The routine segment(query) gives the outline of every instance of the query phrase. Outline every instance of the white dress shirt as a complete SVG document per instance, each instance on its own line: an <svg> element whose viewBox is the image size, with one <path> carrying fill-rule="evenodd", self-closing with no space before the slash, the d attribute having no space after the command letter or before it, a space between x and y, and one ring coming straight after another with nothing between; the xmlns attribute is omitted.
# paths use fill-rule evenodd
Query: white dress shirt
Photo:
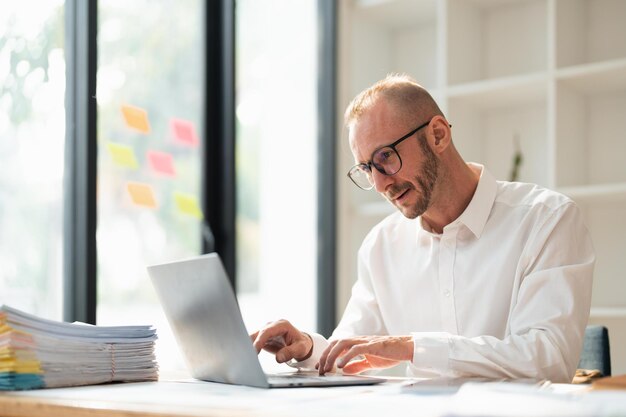
<svg viewBox="0 0 626 417"><path fill-rule="evenodd" d="M470 164L473 170L482 172L473 198L461 216L444 228L442 234L434 233L419 219L407 219L399 212L389 216L371 230L360 248L358 258L358 278L342 319L330 339L336 339L359 335L412 335L414 343L413 361L408 367L410 375L477 376L496 378L528 378L547 379L557 382L570 382L578 363L590 308L593 269L595 258L591 241L580 211L573 201L558 193L530 184L497 181L482 165ZM312 335L314 339L313 356L298 367L309 367L315 364L328 343L321 335Z"/></svg>

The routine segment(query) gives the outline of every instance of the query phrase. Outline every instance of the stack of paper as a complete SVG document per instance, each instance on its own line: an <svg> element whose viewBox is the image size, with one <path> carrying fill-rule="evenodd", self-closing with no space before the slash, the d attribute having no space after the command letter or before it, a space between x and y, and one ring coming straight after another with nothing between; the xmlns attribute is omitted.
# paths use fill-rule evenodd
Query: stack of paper
<svg viewBox="0 0 626 417"><path fill-rule="evenodd" d="M158 367L155 359L154 344L157 338L155 329L150 326L95 326L79 323L67 323L43 319L3 305L0 309L0 390L16 390L85 385L119 381L142 381L158 379Z"/></svg>

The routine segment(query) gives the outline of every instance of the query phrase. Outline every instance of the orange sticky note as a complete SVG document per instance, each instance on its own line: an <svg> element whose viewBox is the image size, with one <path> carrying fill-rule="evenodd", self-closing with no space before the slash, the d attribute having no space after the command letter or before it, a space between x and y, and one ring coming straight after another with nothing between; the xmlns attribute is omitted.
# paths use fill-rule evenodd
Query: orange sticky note
<svg viewBox="0 0 626 417"><path fill-rule="evenodd" d="M174 192L174 197L177 208L181 213L192 216L198 219L202 219L203 215L198 203L198 201L196 197L192 195L178 192Z"/></svg>
<svg viewBox="0 0 626 417"><path fill-rule="evenodd" d="M199 140L192 122L185 120L172 118L170 121L170 125L172 132L173 137L175 141L188 146L198 146Z"/></svg>
<svg viewBox="0 0 626 417"><path fill-rule="evenodd" d="M149 185L140 183L128 182L127 185L127 190L134 204L139 206L151 208L156 208L157 206L152 187Z"/></svg>
<svg viewBox="0 0 626 417"><path fill-rule="evenodd" d="M121 108L126 124L130 128L138 131L147 135L150 131L150 126L147 111L141 108L129 105L122 105Z"/></svg>
<svg viewBox="0 0 626 417"><path fill-rule="evenodd" d="M157 173L169 176L175 176L175 171L173 157L171 154L163 152L157 151L147 151L147 158L153 171Z"/></svg>
<svg viewBox="0 0 626 417"><path fill-rule="evenodd" d="M113 162L119 166L132 169L137 169L138 165L137 161L135 157L134 151L131 147L124 145L116 144L109 141L106 145L108 151L112 158Z"/></svg>

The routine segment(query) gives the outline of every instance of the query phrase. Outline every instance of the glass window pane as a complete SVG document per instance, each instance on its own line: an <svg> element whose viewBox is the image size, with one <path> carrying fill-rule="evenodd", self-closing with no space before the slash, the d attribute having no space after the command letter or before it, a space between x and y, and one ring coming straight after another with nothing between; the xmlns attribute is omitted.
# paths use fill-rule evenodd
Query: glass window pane
<svg viewBox="0 0 626 417"><path fill-rule="evenodd" d="M120 324L143 323L156 325L158 330L157 356L161 369L184 368L183 363L146 271L146 265L163 262L200 253L201 247L200 226L201 222L200 199L201 165L200 141L203 99L204 53L204 9L202 0L137 1L110 0L99 3L97 95L98 105L98 220L97 239L98 261L98 293L97 324Z"/></svg>
<svg viewBox="0 0 626 417"><path fill-rule="evenodd" d="M274 0L268 1L242 0L237 3L236 28L236 101L237 131L236 141L237 175L237 281L239 301L248 329L252 330L269 322L284 317L303 329L316 330L316 257L317 197L316 184L317 65L316 0ZM262 354L261 358L266 368L276 364L268 355Z"/></svg>
<svg viewBox="0 0 626 417"><path fill-rule="evenodd" d="M64 4L62 0L26 0L17 2L4 2L0 16L0 302L45 317L58 320L62 318L63 181L65 134L65 107Z"/></svg>

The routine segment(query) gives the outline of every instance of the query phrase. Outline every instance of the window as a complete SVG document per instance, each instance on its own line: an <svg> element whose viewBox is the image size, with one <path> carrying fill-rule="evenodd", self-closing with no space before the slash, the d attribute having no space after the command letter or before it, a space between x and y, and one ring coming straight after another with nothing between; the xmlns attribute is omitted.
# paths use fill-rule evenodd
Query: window
<svg viewBox="0 0 626 417"><path fill-rule="evenodd" d="M209 224L213 228L215 248L227 259L227 269L236 271L238 295L246 324L251 330L283 316L301 328L316 329L319 228L318 107L318 5L318 0L236 0L211 1L193 0L134 1L26 0L5 5L0 21L0 302L53 319L95 321L101 325L151 323L158 327L157 357L163 370L184 366L147 274L145 266L202 253L202 239L210 246ZM236 71L230 70L235 53Z"/></svg>
<svg viewBox="0 0 626 417"><path fill-rule="evenodd" d="M236 26L236 82L237 238L237 285L239 302L248 329L253 330L269 321L285 318L302 328L316 330L317 164L317 26L316 1L273 0L266 2L242 0L237 3Z"/></svg>
<svg viewBox="0 0 626 417"><path fill-rule="evenodd" d="M38 1L30 0L3 4L0 18L0 302L52 319L62 319L63 229L63 186L65 131L65 108L64 5L63 0Z"/></svg>
<svg viewBox="0 0 626 417"><path fill-rule="evenodd" d="M198 254L201 250L200 224L203 216L200 208L201 156L200 150L202 127L204 59L204 10L202 0L171 1L155 4L148 1L108 1L99 3L97 94L98 108L98 227L97 231L98 277L97 324L117 324L150 323L158 327L157 357L162 369L182 367L175 343L146 272L146 266Z"/></svg>

